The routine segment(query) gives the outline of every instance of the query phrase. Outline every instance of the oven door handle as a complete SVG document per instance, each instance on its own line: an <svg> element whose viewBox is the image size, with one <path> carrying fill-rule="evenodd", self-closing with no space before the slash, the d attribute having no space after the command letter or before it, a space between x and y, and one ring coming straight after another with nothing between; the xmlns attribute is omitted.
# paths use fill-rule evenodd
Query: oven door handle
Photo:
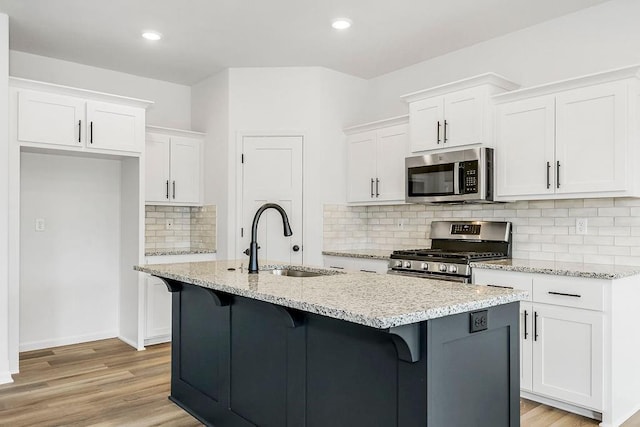
<svg viewBox="0 0 640 427"><path fill-rule="evenodd" d="M454 162L454 166L453 170L454 174L454 194L459 195L463 193L464 175L464 168L461 164L461 162Z"/></svg>

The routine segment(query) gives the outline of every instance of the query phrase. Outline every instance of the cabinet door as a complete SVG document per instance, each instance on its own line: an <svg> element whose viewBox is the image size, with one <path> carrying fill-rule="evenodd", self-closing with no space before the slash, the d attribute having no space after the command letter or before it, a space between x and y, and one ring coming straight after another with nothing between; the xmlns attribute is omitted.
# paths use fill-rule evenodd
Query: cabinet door
<svg viewBox="0 0 640 427"><path fill-rule="evenodd" d="M171 172L170 193L172 202L193 203L200 203L201 171L201 141L196 139L181 137L171 137Z"/></svg>
<svg viewBox="0 0 640 427"><path fill-rule="evenodd" d="M372 131L350 135L347 139L348 147L348 202L369 202L374 200L375 194L376 160L376 133Z"/></svg>
<svg viewBox="0 0 640 427"><path fill-rule="evenodd" d="M99 102L87 101L88 140L86 146L93 149L99 149L134 152L141 152L144 141L144 109Z"/></svg>
<svg viewBox="0 0 640 427"><path fill-rule="evenodd" d="M444 147L443 139L444 125L444 102L442 97L438 97L412 102L409 107L410 113L410 136L411 152L416 152L441 148Z"/></svg>
<svg viewBox="0 0 640 427"><path fill-rule="evenodd" d="M85 139L84 131L85 101L81 99L65 96L29 91L20 91L18 95L18 140L22 142L54 144L65 146L82 147Z"/></svg>
<svg viewBox="0 0 640 427"><path fill-rule="evenodd" d="M170 340L171 332L171 294L165 285L160 279L150 276L146 278L147 297L146 300L146 316L145 339L156 339L160 337L165 338L164 341Z"/></svg>
<svg viewBox="0 0 640 427"><path fill-rule="evenodd" d="M405 158L408 154L408 125L398 125L379 130L377 133L376 157L377 175L376 200L383 201L403 201L405 197Z"/></svg>
<svg viewBox="0 0 640 427"><path fill-rule="evenodd" d="M599 312L534 303L533 386L534 392L600 411L602 410L603 362L603 315Z"/></svg>
<svg viewBox="0 0 640 427"><path fill-rule="evenodd" d="M442 136L443 143L445 147L451 147L488 142L484 140L484 113L487 96L484 89L480 88L475 88L447 94L444 98L444 124Z"/></svg>
<svg viewBox="0 0 640 427"><path fill-rule="evenodd" d="M496 195L500 197L532 195L553 194L555 189L555 168L554 164L555 134L555 114L553 97L542 97L502 104L497 107L496 129L497 185Z"/></svg>
<svg viewBox="0 0 640 427"><path fill-rule="evenodd" d="M627 83L623 81L587 87L558 94L556 98L557 119L556 156L559 172L557 193L570 193L626 190L627 184L626 146L627 134Z"/></svg>
<svg viewBox="0 0 640 427"><path fill-rule="evenodd" d="M533 322L533 307L532 303L522 302L520 304L520 360L520 389L527 391L532 391L532 377L533 373L532 368L532 364Z"/></svg>
<svg viewBox="0 0 640 427"><path fill-rule="evenodd" d="M146 138L145 157L146 175L145 184L146 202L166 202L170 201L170 139L168 135L153 134L149 133Z"/></svg>

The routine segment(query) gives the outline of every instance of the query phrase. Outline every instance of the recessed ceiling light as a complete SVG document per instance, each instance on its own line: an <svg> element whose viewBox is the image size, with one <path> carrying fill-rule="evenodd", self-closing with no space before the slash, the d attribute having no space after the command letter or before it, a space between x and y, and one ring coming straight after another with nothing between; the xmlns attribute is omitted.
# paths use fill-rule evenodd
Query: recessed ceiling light
<svg viewBox="0 0 640 427"><path fill-rule="evenodd" d="M347 29L352 26L352 22L350 19L346 18L337 18L339 19L335 19L332 23L332 27L337 30L342 30Z"/></svg>
<svg viewBox="0 0 640 427"><path fill-rule="evenodd" d="M142 37L148 40L155 41L160 40L162 37L163 36L159 33L155 31L145 31L142 33Z"/></svg>

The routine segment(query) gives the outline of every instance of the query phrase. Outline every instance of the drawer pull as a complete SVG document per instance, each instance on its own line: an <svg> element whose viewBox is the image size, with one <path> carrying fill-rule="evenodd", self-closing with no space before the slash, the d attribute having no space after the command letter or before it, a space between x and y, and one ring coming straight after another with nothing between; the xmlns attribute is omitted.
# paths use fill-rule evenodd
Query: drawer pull
<svg viewBox="0 0 640 427"><path fill-rule="evenodd" d="M528 337L528 333L527 326L528 313L527 310L524 310L524 339L525 341Z"/></svg>
<svg viewBox="0 0 640 427"><path fill-rule="evenodd" d="M345 267L335 266L331 266L330 264L329 268L338 269L343 270L344 268Z"/></svg>
<svg viewBox="0 0 640 427"><path fill-rule="evenodd" d="M573 294L557 292L553 291L548 291L548 294L553 295L565 296L572 297L580 298L582 296L578 294Z"/></svg>
<svg viewBox="0 0 640 427"><path fill-rule="evenodd" d="M536 312L534 312L534 341L537 341L538 337L538 329L537 325L538 321L538 313Z"/></svg>
<svg viewBox="0 0 640 427"><path fill-rule="evenodd" d="M498 288L509 289L514 289L514 287L506 286L494 285L490 284L486 286L491 287Z"/></svg>
<svg viewBox="0 0 640 427"><path fill-rule="evenodd" d="M375 271L363 269L359 270L362 272L369 273L378 273Z"/></svg>

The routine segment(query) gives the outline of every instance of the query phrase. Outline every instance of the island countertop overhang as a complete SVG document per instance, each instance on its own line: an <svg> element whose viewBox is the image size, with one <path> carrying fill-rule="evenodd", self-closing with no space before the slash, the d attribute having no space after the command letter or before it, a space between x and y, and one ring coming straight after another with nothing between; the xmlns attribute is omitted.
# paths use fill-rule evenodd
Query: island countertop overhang
<svg viewBox="0 0 640 427"><path fill-rule="evenodd" d="M469 312L518 301L527 297L526 291L471 285L439 280L367 273L341 273L312 277L290 277L273 275L267 271L250 275L240 267L244 260L229 260L153 265L134 266L135 270L162 278L204 287L220 292L254 299L293 309L338 319L379 329L387 329L460 313ZM283 264L265 262L272 268ZM312 267L296 266L300 269L317 270Z"/></svg>

